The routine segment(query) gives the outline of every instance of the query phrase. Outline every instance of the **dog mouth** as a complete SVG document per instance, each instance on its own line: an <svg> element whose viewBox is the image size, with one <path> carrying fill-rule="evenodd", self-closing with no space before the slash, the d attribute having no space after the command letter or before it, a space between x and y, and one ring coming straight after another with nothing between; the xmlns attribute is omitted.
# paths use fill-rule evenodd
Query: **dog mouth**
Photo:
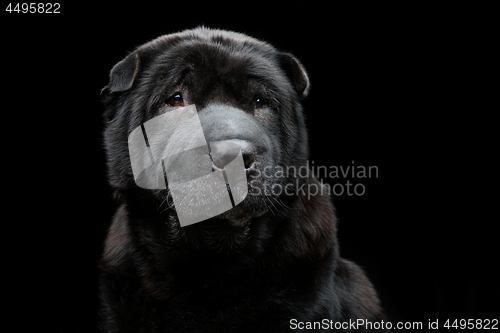
<svg viewBox="0 0 500 333"><path fill-rule="evenodd" d="M249 176L250 176L256 172L258 167L258 162L254 161L253 160L249 166L245 168L246 175ZM212 156L210 152L209 154L211 162L212 173L213 172L218 171L223 172L221 171L225 171L225 169L219 167L215 164Z"/></svg>
<svg viewBox="0 0 500 333"><path fill-rule="evenodd" d="M254 161L253 161L249 167L245 169L247 176L250 176L256 172L257 172L258 164L258 162Z"/></svg>
<svg viewBox="0 0 500 333"><path fill-rule="evenodd" d="M176 181L167 183L169 190L166 197L162 202L166 200L166 207L162 211L172 207L178 216L181 227L213 218L211 217L228 220L239 225L246 223L254 217L260 215L265 205L254 187L262 187L261 183L266 181L260 172L262 166L256 161L255 156L245 156L239 147L231 145L224 147L220 143L218 149L222 146L226 150L222 150L195 151L190 155L191 159L180 156L184 159L167 164L165 169L172 170L169 175L174 175ZM196 170L204 176L195 177ZM192 162L203 161L204 165Z"/></svg>
<svg viewBox="0 0 500 333"><path fill-rule="evenodd" d="M240 205L236 205L231 209L221 214L216 217L228 220L236 226L243 226L247 224L253 217L258 216L263 214L255 214L255 209L248 209L247 205L244 200ZM250 181L257 178L259 174L259 163L254 160L249 163L244 163L249 166L244 168L247 179L247 185L250 186ZM211 152L209 152L211 163L212 172L218 171L225 174L226 170L216 165L213 158ZM228 193L232 197L234 195L233 190L227 182L226 184ZM250 195L250 191L248 194Z"/></svg>

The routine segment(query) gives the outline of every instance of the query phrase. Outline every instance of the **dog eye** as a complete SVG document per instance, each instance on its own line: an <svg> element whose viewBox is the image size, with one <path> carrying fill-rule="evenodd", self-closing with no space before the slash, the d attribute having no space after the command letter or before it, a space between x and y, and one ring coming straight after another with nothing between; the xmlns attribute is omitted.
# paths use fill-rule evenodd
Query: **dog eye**
<svg viewBox="0 0 500 333"><path fill-rule="evenodd" d="M167 103L171 106L182 106L183 104L183 99L181 95L182 94L177 93L172 96L168 98Z"/></svg>
<svg viewBox="0 0 500 333"><path fill-rule="evenodd" d="M266 104L268 104L266 100L262 98L257 98L255 102L255 108L260 108L266 106L268 105Z"/></svg>

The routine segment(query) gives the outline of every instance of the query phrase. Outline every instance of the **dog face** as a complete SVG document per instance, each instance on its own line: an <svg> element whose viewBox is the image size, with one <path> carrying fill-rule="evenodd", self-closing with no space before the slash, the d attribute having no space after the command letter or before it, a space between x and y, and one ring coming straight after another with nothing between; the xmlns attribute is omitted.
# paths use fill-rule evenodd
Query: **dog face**
<svg viewBox="0 0 500 333"><path fill-rule="evenodd" d="M207 142L212 164L200 164L188 159L183 161L186 168L198 168L215 169L224 165L228 147L236 145L241 151L247 178L248 194L242 202L218 217L242 224L253 217L263 215L273 203L273 197L287 194L280 190L278 194L272 190L295 184L291 175L285 171L291 166L297 168L305 164L308 156L306 133L300 100L308 91L308 78L301 64L290 54L280 52L271 46L247 36L231 32L199 28L180 33L163 36L139 47L113 68L110 74L110 82L102 91L103 100L106 106L106 120L105 141L111 185L119 191L136 190L127 143L131 132L147 121L180 107L195 106ZM153 190L152 196L161 203L169 200L170 192L166 190ZM175 140L188 141L194 130L186 126Z"/></svg>

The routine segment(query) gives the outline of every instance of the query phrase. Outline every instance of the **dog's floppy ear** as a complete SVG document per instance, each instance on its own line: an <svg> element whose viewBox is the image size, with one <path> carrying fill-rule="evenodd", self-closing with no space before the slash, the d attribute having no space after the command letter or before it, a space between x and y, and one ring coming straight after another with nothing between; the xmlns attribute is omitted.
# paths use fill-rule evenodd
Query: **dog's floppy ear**
<svg viewBox="0 0 500 333"><path fill-rule="evenodd" d="M126 58L116 64L112 69L109 75L109 84L101 90L101 97L105 100L107 95L128 90L132 87L135 79L140 68L140 63L139 56L137 50L126 57Z"/></svg>
<svg viewBox="0 0 500 333"><path fill-rule="evenodd" d="M288 53L280 53L279 58L280 63L283 69L286 73L289 78L292 82L297 91L300 96L306 96L308 93L310 85L309 84L309 80L306 72L299 60L292 55Z"/></svg>

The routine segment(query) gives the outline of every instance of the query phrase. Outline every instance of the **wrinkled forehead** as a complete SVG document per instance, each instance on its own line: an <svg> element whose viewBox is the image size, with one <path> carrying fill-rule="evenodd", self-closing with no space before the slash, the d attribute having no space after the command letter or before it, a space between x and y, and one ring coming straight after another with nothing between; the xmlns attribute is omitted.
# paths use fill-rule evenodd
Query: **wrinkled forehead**
<svg viewBox="0 0 500 333"><path fill-rule="evenodd" d="M209 43L198 41L184 41L165 51L159 56L155 70L169 80L171 84L177 84L182 80L189 85L191 79L212 84L223 81L254 80L266 81L270 78L282 77L282 74L278 68L274 52L267 50L261 49L257 46L253 46L234 44L225 45L218 43Z"/></svg>
<svg viewBox="0 0 500 333"><path fill-rule="evenodd" d="M159 49L155 50L153 58L142 76L142 94L149 95L148 110L153 109L168 97L180 91L188 91L190 103L196 103L200 107L214 99L222 100L235 105L257 95L265 97L269 99L282 100L292 93L292 88L285 74L279 65L277 51L272 47L265 45L254 45L250 43L240 42L222 44L204 40L181 40Z"/></svg>

